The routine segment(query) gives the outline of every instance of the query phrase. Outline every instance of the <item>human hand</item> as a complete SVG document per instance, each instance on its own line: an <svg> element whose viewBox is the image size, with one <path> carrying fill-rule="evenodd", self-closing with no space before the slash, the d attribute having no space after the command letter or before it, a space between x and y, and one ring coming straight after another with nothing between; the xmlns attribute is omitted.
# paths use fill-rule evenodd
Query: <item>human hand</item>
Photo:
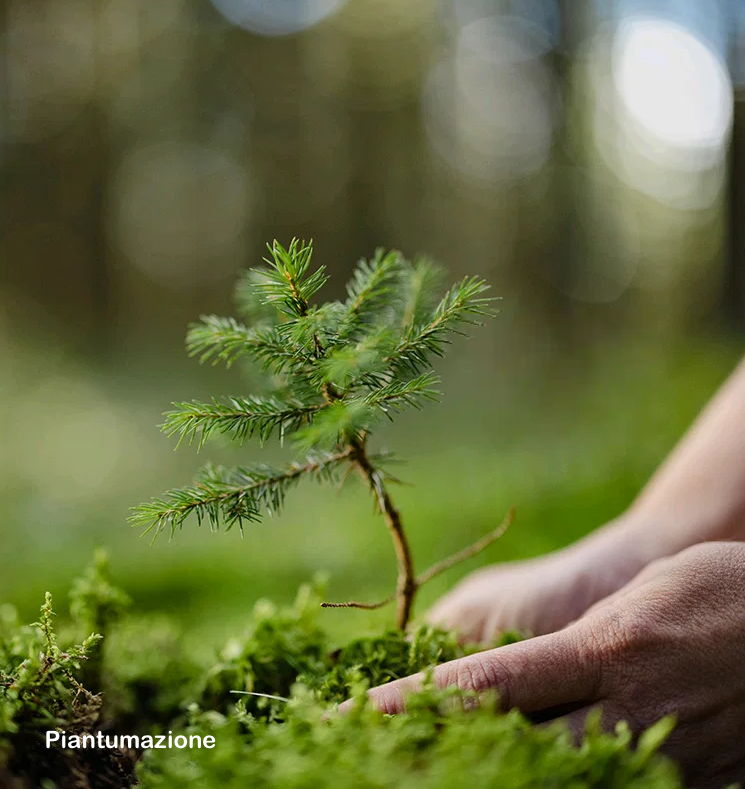
<svg viewBox="0 0 745 789"><path fill-rule="evenodd" d="M433 625L458 632L465 642L491 643L500 632L514 630L541 635L560 629L581 616L593 604L621 588L644 566L648 559L639 549L639 540L624 519L620 519L571 547L532 560L494 565L471 573L439 600L427 614L427 620Z"/></svg>
<svg viewBox="0 0 745 789"><path fill-rule="evenodd" d="M588 710L600 705L606 728L624 719L637 734L664 716L674 713L678 723L664 749L682 765L686 778L698 787L720 787L729 782L745 781L745 543L705 543L650 565L622 590L593 607L582 618L561 631L443 664L433 671L436 685L479 691L497 689L504 708L516 708L543 720L561 716L577 734L582 731ZM369 691L373 701L384 713L404 712L406 693L418 688L424 676L418 674Z"/></svg>

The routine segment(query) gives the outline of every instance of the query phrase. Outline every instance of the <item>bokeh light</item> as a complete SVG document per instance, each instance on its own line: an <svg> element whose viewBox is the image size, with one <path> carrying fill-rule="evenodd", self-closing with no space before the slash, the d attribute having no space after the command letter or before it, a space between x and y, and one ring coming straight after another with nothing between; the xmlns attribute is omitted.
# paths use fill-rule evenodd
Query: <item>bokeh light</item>
<svg viewBox="0 0 745 789"><path fill-rule="evenodd" d="M667 18L632 16L620 20L613 28L604 28L594 37L586 68L591 73L594 137L598 150L607 164L624 184L671 208L683 210L702 210L710 208L720 198L723 189L727 146L732 125L733 99L732 83L723 60L709 38L701 38L695 31Z"/></svg>
<svg viewBox="0 0 745 789"><path fill-rule="evenodd" d="M556 102L556 96L550 73L540 59L546 50L546 39L542 29L519 18L493 16L470 22L460 31L452 54L434 66L424 87L423 106L425 126L431 144L449 166L468 179L478 181L505 182L528 175L545 165L551 148Z"/></svg>
<svg viewBox="0 0 745 789"><path fill-rule="evenodd" d="M621 24L614 43L613 62L614 85L629 121L635 124L642 140L648 141L648 155L687 169L699 169L709 166L719 158L730 127L732 112L732 87L725 65L712 50L690 32L675 23L657 19L634 19Z"/></svg>
<svg viewBox="0 0 745 789"><path fill-rule="evenodd" d="M520 20L529 26L535 32L540 31L540 36L533 41L533 51L540 50L539 41L543 42L543 48L546 53L559 45L561 23L557 0L441 0L442 14L445 24L456 33L472 22L501 16Z"/></svg>
<svg viewBox="0 0 745 789"><path fill-rule="evenodd" d="M315 25L335 12L345 4L348 0L210 0L215 8L231 23L253 33L269 36L280 36L299 32Z"/></svg>

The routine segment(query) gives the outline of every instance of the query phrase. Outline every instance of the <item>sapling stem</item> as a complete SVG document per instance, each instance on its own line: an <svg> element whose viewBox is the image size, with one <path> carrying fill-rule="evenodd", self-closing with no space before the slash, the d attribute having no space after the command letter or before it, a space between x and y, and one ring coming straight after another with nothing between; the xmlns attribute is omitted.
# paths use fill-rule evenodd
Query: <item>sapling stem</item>
<svg viewBox="0 0 745 789"><path fill-rule="evenodd" d="M397 559L398 574L395 597L396 601L396 626L400 629L405 629L410 617L413 603L417 588L414 565L409 543L404 530L400 514L391 500L379 471L373 467L366 454L364 441L354 446L352 461L375 497L380 511L384 518L392 538Z"/></svg>
<svg viewBox="0 0 745 789"><path fill-rule="evenodd" d="M320 603L322 608L352 608L366 610L378 610L396 599L397 603L397 627L404 630L408 623L416 594L421 587L435 577L457 565L477 555L502 536L514 522L515 509L511 508L501 523L492 531L471 545L434 564L428 570L413 578L413 583L407 578L402 582L400 569L396 592L381 601L370 603L352 601L343 603L327 602ZM397 520L399 534L403 537L404 545L408 548L408 542L403 531L400 515ZM406 613L406 618L402 620L399 615L402 610Z"/></svg>

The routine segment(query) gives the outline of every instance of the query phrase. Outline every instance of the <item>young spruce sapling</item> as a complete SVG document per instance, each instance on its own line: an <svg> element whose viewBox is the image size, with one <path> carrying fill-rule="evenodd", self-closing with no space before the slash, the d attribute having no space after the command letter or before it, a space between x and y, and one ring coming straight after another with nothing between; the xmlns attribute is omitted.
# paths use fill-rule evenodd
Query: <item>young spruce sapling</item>
<svg viewBox="0 0 745 789"><path fill-rule="evenodd" d="M378 608L396 599L396 627L406 629L417 590L434 576L483 550L506 530L513 515L476 543L417 575L401 516L387 490L394 479L383 468L389 456L371 451L368 441L379 419L438 398L438 379L432 371L433 360L441 356L452 335L492 314L494 299L486 296L489 286L479 277L467 277L451 287L438 301L435 296L441 272L425 258L409 262L399 252L378 250L370 261L361 260L347 286L347 300L316 304L312 300L328 279L323 267L311 268L312 244L293 240L287 249L274 241L264 267L247 271L240 282L236 297L247 322L207 315L188 329L187 350L201 361L232 363L244 356L258 362L269 383L270 393L174 404L162 427L168 435L202 445L212 434L223 434L237 444L255 436L262 443L275 436L281 441L289 437L303 459L280 466L257 465L231 468L207 464L190 486L175 489L134 509L131 522L156 534L167 528L173 533L192 513L215 529L243 524L280 511L288 490L303 478L327 482L343 482L349 470L355 470L369 489L393 539L398 565L396 592L379 603L323 603L324 607Z"/></svg>

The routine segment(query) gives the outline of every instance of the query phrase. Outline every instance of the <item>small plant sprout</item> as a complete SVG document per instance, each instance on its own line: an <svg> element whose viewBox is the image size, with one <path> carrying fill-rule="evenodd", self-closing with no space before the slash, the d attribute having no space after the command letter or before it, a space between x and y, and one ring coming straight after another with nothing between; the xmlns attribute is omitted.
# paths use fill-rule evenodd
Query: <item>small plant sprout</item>
<svg viewBox="0 0 745 789"><path fill-rule="evenodd" d="M206 315L188 329L187 352L204 362L232 364L244 356L259 364L268 384L264 394L174 404L162 427L166 434L201 445L212 435L221 434L237 444L256 437L262 444L271 438L289 439L303 458L280 466L259 465L231 468L207 464L190 486L175 489L134 509L131 523L156 535L167 528L173 533L192 514L215 529L237 527L280 511L288 491L302 479L342 483L351 469L357 472L369 489L393 539L399 573L395 592L381 603L324 603L325 607L377 608L396 599L396 627L406 629L417 590L432 577L481 551L502 534L512 521L512 511L495 530L473 545L417 575L402 519L387 490L394 479L383 468L388 456L370 450L371 433L382 418L392 419L398 412L438 399L438 379L431 370L433 360L441 356L452 335L492 314L494 299L486 295L489 286L479 277L467 277L451 287L438 301L434 296L442 273L424 258L410 263L397 251L378 250L370 261L361 260L347 286L346 300L315 304L312 300L328 279L323 267L311 268L312 244L293 240L287 249L274 241L265 267L246 271L238 285L237 300L246 322Z"/></svg>

